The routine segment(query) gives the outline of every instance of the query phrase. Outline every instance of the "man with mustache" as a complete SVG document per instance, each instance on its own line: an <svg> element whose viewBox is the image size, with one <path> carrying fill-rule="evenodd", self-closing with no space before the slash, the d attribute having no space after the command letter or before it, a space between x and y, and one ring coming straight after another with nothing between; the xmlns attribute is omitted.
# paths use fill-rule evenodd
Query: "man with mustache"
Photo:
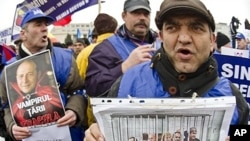
<svg viewBox="0 0 250 141"><path fill-rule="evenodd" d="M87 69L86 76L86 92L92 97L102 96L106 96L111 86L116 80L120 76L130 68L136 65L146 61L150 61L152 54L155 50L152 46L152 43L156 41L157 36L156 32L150 29L150 14L151 10L149 0L126 0L124 3L124 9L122 13L122 18L125 23L121 25L115 34L95 47L95 48L89 57L89 65Z"/></svg>

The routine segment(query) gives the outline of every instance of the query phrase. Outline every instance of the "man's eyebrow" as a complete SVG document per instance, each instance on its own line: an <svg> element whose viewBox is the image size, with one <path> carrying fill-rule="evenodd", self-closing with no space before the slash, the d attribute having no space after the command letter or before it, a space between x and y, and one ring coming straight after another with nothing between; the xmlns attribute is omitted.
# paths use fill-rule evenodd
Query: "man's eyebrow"
<svg viewBox="0 0 250 141"><path fill-rule="evenodd" d="M204 24L204 23L208 23L207 22L204 18L200 17L195 17L195 19L194 17L192 21Z"/></svg>
<svg viewBox="0 0 250 141"><path fill-rule="evenodd" d="M170 25L179 25L180 23L176 20L171 19L167 19L163 22L165 22L165 24Z"/></svg>

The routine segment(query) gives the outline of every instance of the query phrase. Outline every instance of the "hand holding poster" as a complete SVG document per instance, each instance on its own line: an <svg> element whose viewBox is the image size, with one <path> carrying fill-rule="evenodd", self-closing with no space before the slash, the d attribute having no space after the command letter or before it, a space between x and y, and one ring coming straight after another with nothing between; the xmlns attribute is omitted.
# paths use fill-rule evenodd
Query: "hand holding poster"
<svg viewBox="0 0 250 141"><path fill-rule="evenodd" d="M6 67L6 73L5 73L7 89L7 93L12 116L17 125L21 127L29 127L33 134L26 140L36 140L36 136L38 136L37 140L38 139L42 139L40 133L48 133L48 136L51 131L56 129L59 132L63 132L66 136L60 136L60 140L64 140L66 141L71 140L69 130L69 128L67 127L60 128L56 126L56 121L65 115L65 112L57 85L52 66L50 54L48 50L43 52L33 55L17 61L7 66ZM49 139L58 139L58 136L52 134L52 136L42 138Z"/></svg>

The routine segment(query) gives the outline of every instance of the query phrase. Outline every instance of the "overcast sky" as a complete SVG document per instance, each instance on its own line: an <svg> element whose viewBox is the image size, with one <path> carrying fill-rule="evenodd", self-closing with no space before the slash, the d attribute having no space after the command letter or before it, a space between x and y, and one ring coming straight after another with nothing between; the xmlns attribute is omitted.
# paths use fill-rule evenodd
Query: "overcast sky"
<svg viewBox="0 0 250 141"><path fill-rule="evenodd" d="M220 22L229 24L231 20L232 16L234 16L238 18L242 24L243 25L246 18L250 21L250 0L202 0L213 15L216 23ZM0 26L0 30L2 30L12 26L16 4L17 4L23 1L24 0L0 0L0 16L2 20L1 19ZM106 13L111 15L117 19L119 24L122 24L123 22L121 17L121 13L123 9L123 4L124 0L105 0L106 2L102 4L101 11L102 13ZM72 18L72 23L89 23L93 21L97 15L98 13L98 5L93 6L80 11L74 14ZM150 0L150 4L152 9L151 20L152 18L151 27L156 30L155 22L154 24L154 18L156 10L158 10L162 1L163 0Z"/></svg>

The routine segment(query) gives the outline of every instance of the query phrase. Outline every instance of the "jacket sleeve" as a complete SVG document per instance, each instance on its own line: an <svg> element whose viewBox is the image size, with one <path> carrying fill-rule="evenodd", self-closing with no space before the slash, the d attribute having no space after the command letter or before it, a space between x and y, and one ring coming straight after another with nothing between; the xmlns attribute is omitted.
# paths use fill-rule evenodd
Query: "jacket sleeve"
<svg viewBox="0 0 250 141"><path fill-rule="evenodd" d="M62 89L65 94L71 94L77 90L82 89L83 89L84 83L84 82L81 78L79 74L78 68L77 67L76 62L73 56L72 57L72 64L70 69L70 73L66 82L66 83ZM84 97L83 95L73 94L68 99L67 103L65 107L66 110L70 110L69 109L75 112L77 116L77 121L79 121L75 124L81 124L86 118L86 113L85 115L86 109Z"/></svg>
<svg viewBox="0 0 250 141"><path fill-rule="evenodd" d="M7 130L13 139L14 139L14 137L12 133L12 127L15 123L12 117L11 112L9 106L7 106L4 110L4 118L7 129ZM7 93L6 89L4 73L5 69L2 73L0 83L0 97L2 101L2 103L3 105L7 103L8 103Z"/></svg>
<svg viewBox="0 0 250 141"><path fill-rule="evenodd" d="M85 83L86 87L86 91L89 96L97 97L98 96L103 96L107 94L110 89L112 84L115 82L118 77L122 75L121 65L123 61L111 44L108 40L106 40L96 46L92 52L89 57L88 67L87 69Z"/></svg>

